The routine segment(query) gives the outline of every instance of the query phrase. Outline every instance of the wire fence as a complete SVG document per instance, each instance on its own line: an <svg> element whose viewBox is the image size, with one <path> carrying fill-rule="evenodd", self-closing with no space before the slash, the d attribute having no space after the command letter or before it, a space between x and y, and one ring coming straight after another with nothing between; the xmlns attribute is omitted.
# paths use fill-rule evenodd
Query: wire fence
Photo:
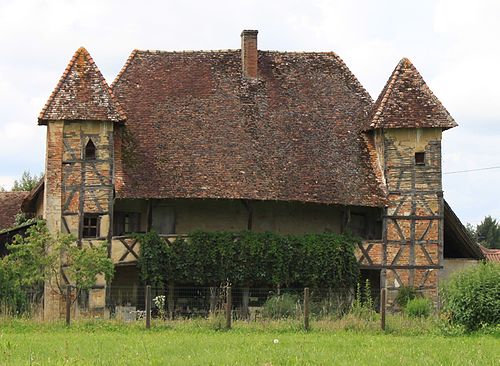
<svg viewBox="0 0 500 366"><path fill-rule="evenodd" d="M136 284L136 285L115 285L98 287L87 291L77 291L69 286L66 292L51 298L58 302L57 306L50 305L40 291L28 291L7 302L0 298L0 315L44 318L48 314L44 307L50 306L52 319L66 319L68 325L72 320L91 319L112 319L123 322L136 322L145 319L147 327L151 323L151 319L166 321L172 320L220 318L224 327L231 328L231 321L238 320L253 322L288 319L302 321L306 330L309 326L309 319L318 320L332 320L339 319L352 312L375 313L380 312L381 322L385 325L385 309L391 310L392 302L389 291L360 286L355 289L309 288L232 287L227 285L208 287L191 287L173 286L153 287ZM429 297L433 294L424 290L418 295Z"/></svg>
<svg viewBox="0 0 500 366"><path fill-rule="evenodd" d="M303 317L304 288L233 288L225 286L218 287L191 287L151 288L152 316L170 319L179 319L204 318L226 311L228 291L231 290L231 315L233 319L242 320L249 320L291 318L299 318ZM310 311L313 316L341 316L349 310L355 300L355 291L351 289L310 289ZM111 289L109 305L110 317L125 319L134 318L127 313L139 313L145 310L146 298L146 286L140 286L134 287L118 286ZM376 305L372 300L374 310Z"/></svg>

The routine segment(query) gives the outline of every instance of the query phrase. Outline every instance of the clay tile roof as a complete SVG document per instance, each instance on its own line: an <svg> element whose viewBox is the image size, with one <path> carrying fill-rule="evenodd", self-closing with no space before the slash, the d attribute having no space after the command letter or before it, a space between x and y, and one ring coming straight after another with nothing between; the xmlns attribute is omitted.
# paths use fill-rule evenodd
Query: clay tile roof
<svg viewBox="0 0 500 366"><path fill-rule="evenodd" d="M176 52L140 51L135 50L112 85L113 93L127 114L127 122L115 130L115 185L118 198L218 198L295 201L368 206L382 206L385 202L385 194L371 158L374 149L361 131L373 102L369 95L338 56L332 52L312 53L258 51L258 79L249 79L241 76L241 50Z"/></svg>
<svg viewBox="0 0 500 366"><path fill-rule="evenodd" d="M494 262L500 262L500 249L491 249L481 246L481 250L483 253L486 259L486 260Z"/></svg>
<svg viewBox="0 0 500 366"><path fill-rule="evenodd" d="M41 112L38 119L39 124L46 124L48 120L82 120L113 121L117 122L125 120L125 115L119 105L116 101L108 85L90 55L85 48L82 47L77 50L69 63L56 87Z"/></svg>
<svg viewBox="0 0 500 366"><path fill-rule="evenodd" d="M29 192L21 191L16 191L14 192L0 192L0 230L5 229L11 227L14 223L16 214L21 213L21 205L23 201L29 194Z"/></svg>
<svg viewBox="0 0 500 366"><path fill-rule="evenodd" d="M403 58L398 64L390 77L378 99L373 106L365 127L365 130L381 128L419 128L432 127L446 129L456 127L457 124L435 95L431 91L418 71L407 58Z"/></svg>

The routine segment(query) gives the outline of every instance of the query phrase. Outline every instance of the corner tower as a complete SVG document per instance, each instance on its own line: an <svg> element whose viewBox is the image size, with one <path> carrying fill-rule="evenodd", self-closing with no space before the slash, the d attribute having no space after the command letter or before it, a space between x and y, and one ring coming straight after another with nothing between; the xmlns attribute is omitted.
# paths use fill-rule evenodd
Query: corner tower
<svg viewBox="0 0 500 366"><path fill-rule="evenodd" d="M74 55L38 118L38 125L47 125L47 132L45 188L45 217L50 234L71 233L76 237L78 246L91 245L93 241L106 240L110 243L114 188L113 169L113 136L114 124L124 121L125 117L98 68L85 48L79 48ZM45 294L45 315L49 317L58 317L59 299L46 287ZM95 308L104 307L104 295L97 293L89 299Z"/></svg>
<svg viewBox="0 0 500 366"><path fill-rule="evenodd" d="M428 87L419 73L409 60L405 58L399 62L373 107L365 129L369 133L373 133L379 164L383 172L388 194L388 203L383 222L383 236L382 267L385 271L385 286L389 292L389 298L394 297L401 286L410 286L422 291L429 297L437 300L438 272L443 264L443 231L444 209L442 185L441 143L442 131L457 126L454 120Z"/></svg>

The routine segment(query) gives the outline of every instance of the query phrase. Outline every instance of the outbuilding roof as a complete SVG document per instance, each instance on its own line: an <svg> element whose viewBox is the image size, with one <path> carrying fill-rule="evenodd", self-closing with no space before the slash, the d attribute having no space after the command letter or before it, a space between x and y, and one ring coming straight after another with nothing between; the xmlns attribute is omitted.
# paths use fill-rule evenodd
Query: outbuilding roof
<svg viewBox="0 0 500 366"><path fill-rule="evenodd" d="M17 214L21 212L21 206L23 201L29 194L29 192L21 191L14 191L12 192L0 192L0 230L8 228L14 225L16 213Z"/></svg>
<svg viewBox="0 0 500 366"><path fill-rule="evenodd" d="M496 262L500 262L500 249L492 249L481 246L481 250L488 261Z"/></svg>
<svg viewBox="0 0 500 366"><path fill-rule="evenodd" d="M374 151L372 137L361 133L373 103L370 96L336 53L258 51L258 78L242 77L241 50L178 52L143 51L135 50L112 85L112 91L127 116L126 123L116 128L115 143L116 190L118 198L218 198L295 201L367 206L381 206L386 202L383 183L373 159Z"/></svg>

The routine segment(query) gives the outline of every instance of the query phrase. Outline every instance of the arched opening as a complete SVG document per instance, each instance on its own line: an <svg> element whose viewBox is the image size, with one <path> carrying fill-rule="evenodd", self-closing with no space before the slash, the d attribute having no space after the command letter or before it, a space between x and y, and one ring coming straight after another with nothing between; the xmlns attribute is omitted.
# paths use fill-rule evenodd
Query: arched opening
<svg viewBox="0 0 500 366"><path fill-rule="evenodd" d="M86 143L85 152L85 157L84 155L85 160L95 160L96 158L96 148L92 140L90 138L87 144Z"/></svg>

